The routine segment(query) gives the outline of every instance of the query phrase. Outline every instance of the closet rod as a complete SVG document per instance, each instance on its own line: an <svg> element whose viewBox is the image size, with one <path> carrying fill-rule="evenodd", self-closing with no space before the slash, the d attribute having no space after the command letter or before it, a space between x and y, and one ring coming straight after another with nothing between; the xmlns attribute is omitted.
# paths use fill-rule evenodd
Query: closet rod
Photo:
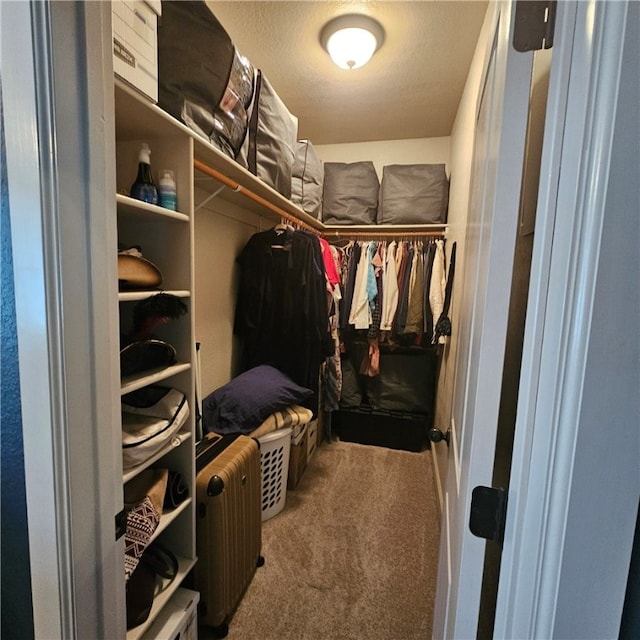
<svg viewBox="0 0 640 640"><path fill-rule="evenodd" d="M295 226L302 228L315 234L320 234L319 230L307 224L296 217L235 181L219 171L194 158L194 167L198 170L237 192L240 193L251 200L290 222Z"/></svg>
<svg viewBox="0 0 640 640"><path fill-rule="evenodd" d="M344 233L337 231L327 231L322 233L322 236L328 240L337 238L346 239L386 239L401 238L414 239L420 237L426 237L445 238L445 231L395 231L382 231L378 232L374 231L370 232L362 231L351 231L345 230Z"/></svg>

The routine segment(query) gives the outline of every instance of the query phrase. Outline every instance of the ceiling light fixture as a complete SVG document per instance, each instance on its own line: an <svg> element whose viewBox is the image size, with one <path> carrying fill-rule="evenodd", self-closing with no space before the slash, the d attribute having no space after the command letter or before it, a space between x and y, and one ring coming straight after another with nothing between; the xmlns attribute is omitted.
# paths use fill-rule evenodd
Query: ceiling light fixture
<svg viewBox="0 0 640 640"><path fill-rule="evenodd" d="M381 46L384 40L385 34L383 27L374 19L366 15L358 14L349 14L336 17L328 22L321 31L320 40L323 47L329 54L334 62L340 67L346 69L353 69L363 66Z"/></svg>

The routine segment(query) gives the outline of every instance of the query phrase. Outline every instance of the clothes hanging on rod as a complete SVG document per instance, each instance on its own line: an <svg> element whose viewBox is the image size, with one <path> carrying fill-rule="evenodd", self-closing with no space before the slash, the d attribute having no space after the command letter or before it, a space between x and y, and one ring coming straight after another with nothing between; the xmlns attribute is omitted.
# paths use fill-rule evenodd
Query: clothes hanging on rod
<svg viewBox="0 0 640 640"><path fill-rule="evenodd" d="M336 250L340 253L343 297L340 306L340 328L342 332L367 330L367 339L410 345L432 345L437 341L433 326L443 310L446 279L444 241L440 239L406 241L356 241Z"/></svg>
<svg viewBox="0 0 640 640"><path fill-rule="evenodd" d="M241 269L239 289L234 322L234 331L242 340L242 369L246 370L261 364L270 364L285 373L298 384L314 391L314 399L309 402L309 408L316 412L319 373L320 367L326 357L333 354L333 344L329 330L326 275L321 246L318 236L286 225L284 228L275 228L254 234L243 249L238 259Z"/></svg>
<svg viewBox="0 0 640 640"><path fill-rule="evenodd" d="M397 241L392 241L386 248L384 255L384 264L381 287L383 293L381 307L380 331L391 331L394 317L397 309L399 292L398 286L396 253Z"/></svg>
<svg viewBox="0 0 640 640"><path fill-rule="evenodd" d="M320 242L325 263L326 282L329 306L329 327L333 349L332 353L327 355L321 370L321 404L327 413L338 409L342 390L342 372L339 330L339 311L342 297L340 269L341 269L339 251L325 240L321 238ZM326 435L330 440L330 421L327 421Z"/></svg>
<svg viewBox="0 0 640 640"><path fill-rule="evenodd" d="M435 244L435 253L429 291L429 300L434 327L443 310L446 284L444 250L444 242L438 239ZM437 342L437 337L434 330L431 337L433 343Z"/></svg>
<svg viewBox="0 0 640 640"><path fill-rule="evenodd" d="M446 336L450 336L452 331L451 321L448 316L452 293L453 281L455 273L456 249L457 243L453 242L451 249L449 267L446 282L443 309L434 326L434 340L437 338L440 344L444 343Z"/></svg>
<svg viewBox="0 0 640 640"><path fill-rule="evenodd" d="M343 294L339 317L342 378L341 392L330 411L338 410L336 425L347 428L356 411L389 411L420 418L416 421L425 429L432 423L435 392L438 336L434 336L434 313L440 314L443 307L432 308L430 300L444 301L444 244L442 237L396 238L392 236L379 240L355 240L336 248L340 261L340 271ZM438 297L438 286L443 288Z"/></svg>

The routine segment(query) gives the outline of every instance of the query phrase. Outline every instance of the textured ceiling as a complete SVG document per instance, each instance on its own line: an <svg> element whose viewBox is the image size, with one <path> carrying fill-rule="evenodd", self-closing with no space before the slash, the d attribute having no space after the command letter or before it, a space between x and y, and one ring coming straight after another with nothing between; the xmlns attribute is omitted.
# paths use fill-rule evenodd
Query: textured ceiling
<svg viewBox="0 0 640 640"><path fill-rule="evenodd" d="M386 1L231 1L207 0L209 6L228 32L239 51L264 73L292 113L299 118L299 136L318 144L449 136L486 9L487 1L427 0L414 2ZM386 34L383 46L364 67L354 70L343 70L334 65L320 44L319 35L322 26L333 17L347 13L365 13L377 19L384 27Z"/></svg>

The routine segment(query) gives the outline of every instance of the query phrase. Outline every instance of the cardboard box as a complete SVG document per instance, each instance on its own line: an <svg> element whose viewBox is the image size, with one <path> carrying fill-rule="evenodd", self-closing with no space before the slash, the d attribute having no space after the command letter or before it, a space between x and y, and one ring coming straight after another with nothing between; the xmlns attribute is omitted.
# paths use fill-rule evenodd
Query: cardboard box
<svg viewBox="0 0 640 640"><path fill-rule="evenodd" d="M291 443L289 462L287 485L288 490L292 490L296 488L307 466L308 436L308 432L306 428L298 444Z"/></svg>
<svg viewBox="0 0 640 640"><path fill-rule="evenodd" d="M317 419L310 422L307 429L308 435L307 460L310 460L316 449L318 440L319 423L318 419Z"/></svg>
<svg viewBox="0 0 640 640"><path fill-rule="evenodd" d="M291 441L292 445L299 445L305 433L308 429L308 423L301 423L292 427Z"/></svg>
<svg viewBox="0 0 640 640"><path fill-rule="evenodd" d="M112 9L113 59L114 73L148 97L155 103L158 98L158 70L157 31L158 17L161 13L161 0L112 0Z"/></svg>

